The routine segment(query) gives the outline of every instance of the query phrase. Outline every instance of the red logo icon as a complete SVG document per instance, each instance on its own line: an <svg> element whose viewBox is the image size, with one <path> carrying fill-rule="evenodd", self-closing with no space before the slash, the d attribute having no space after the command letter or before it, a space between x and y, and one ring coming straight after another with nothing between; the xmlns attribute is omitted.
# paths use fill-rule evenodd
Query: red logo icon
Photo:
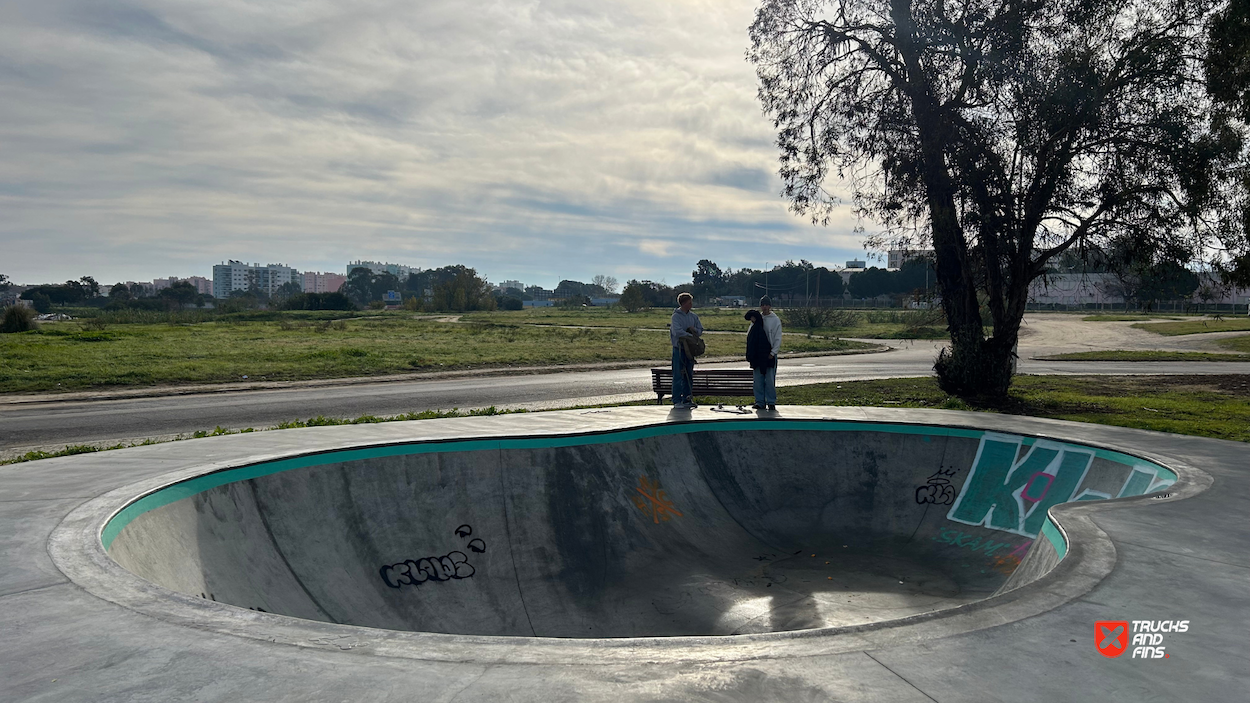
<svg viewBox="0 0 1250 703"><path fill-rule="evenodd" d="M1125 621L1096 621L1095 626L1095 641L1099 653L1110 658L1115 658L1124 653L1128 645L1129 637L1129 623Z"/></svg>

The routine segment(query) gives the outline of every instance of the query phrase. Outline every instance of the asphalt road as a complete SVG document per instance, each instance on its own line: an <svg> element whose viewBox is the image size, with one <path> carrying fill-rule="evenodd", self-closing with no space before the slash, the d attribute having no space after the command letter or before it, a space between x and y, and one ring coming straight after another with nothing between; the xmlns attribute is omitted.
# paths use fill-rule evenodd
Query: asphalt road
<svg viewBox="0 0 1250 703"><path fill-rule="evenodd" d="M221 426L230 429L271 427L281 422L318 416L354 418L364 414L389 415L432 409L496 407L539 409L651 399L649 373L646 367L512 376L496 375L428 380L411 380L105 400L59 400L44 402L12 402L14 398L0 399L0 456L8 456L33 448L58 448L72 444L127 441L168 437ZM931 374L937 346L932 342L903 342L887 353L784 359L778 373L779 386L834 381L923 376ZM1053 362L1024 358L1018 371L1031 374L1250 374L1250 363L1208 362L1203 363ZM702 368L745 367L743 361L731 364L705 364Z"/></svg>

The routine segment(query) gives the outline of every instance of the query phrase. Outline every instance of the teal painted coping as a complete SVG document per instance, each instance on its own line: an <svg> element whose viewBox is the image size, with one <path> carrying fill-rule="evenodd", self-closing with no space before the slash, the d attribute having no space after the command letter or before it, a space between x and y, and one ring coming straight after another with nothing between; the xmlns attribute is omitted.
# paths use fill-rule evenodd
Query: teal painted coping
<svg viewBox="0 0 1250 703"><path fill-rule="evenodd" d="M857 431L980 439L987 430L936 426L843 421L805 420L744 420L732 422L681 423L576 435L453 440L434 440L416 443L383 445L310 454L222 470L194 477L152 492L126 505L106 523L101 533L102 544L107 551L119 533L140 515L220 486L302 468L350 461L432 453L553 448L614 443L664 436L702 432L736 432L750 430ZM1144 460L1115 451L1071 443L1082 450L1093 450L1096 457L1132 466L1141 464ZM1160 473L1176 481L1176 474L1165 468L1148 461ZM1028 447L1037 439L1019 434L1024 444Z"/></svg>
<svg viewBox="0 0 1250 703"><path fill-rule="evenodd" d="M1047 538L1054 548L1060 560L1066 555L1067 547L1066 541L1060 531L1048 515L1046 521L1042 524L1041 534Z"/></svg>

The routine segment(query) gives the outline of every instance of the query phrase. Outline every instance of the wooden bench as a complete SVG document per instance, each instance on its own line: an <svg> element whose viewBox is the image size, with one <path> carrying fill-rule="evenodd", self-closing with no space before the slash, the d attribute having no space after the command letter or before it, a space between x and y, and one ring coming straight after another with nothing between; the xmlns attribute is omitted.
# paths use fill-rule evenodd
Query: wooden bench
<svg viewBox="0 0 1250 703"><path fill-rule="evenodd" d="M696 367L693 375L692 396L725 396L738 397L754 395L753 380L753 371L749 369L719 369L701 370ZM672 395L672 368L651 368L652 388L657 396L657 404L661 404L665 395Z"/></svg>

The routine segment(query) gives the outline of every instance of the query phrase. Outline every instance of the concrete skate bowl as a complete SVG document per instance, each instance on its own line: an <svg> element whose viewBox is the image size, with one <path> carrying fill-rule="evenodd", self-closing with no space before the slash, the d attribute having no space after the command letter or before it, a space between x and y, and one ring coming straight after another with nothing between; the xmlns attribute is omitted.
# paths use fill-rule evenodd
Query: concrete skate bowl
<svg viewBox="0 0 1250 703"><path fill-rule="evenodd" d="M867 627L960 607L1013 589L1043 575L1063 559L1069 547L1047 510L1061 503L1116 498L1163 490L1178 478L1169 468L1117 451L1054 440L954 427L827 421L746 420L645 426L593 434L462 440L361 447L227 468L169 484L125 504L97 533L109 556L128 571L162 587L206 601L314 621L397 631L545 638L613 638L751 634L824 628Z"/></svg>

